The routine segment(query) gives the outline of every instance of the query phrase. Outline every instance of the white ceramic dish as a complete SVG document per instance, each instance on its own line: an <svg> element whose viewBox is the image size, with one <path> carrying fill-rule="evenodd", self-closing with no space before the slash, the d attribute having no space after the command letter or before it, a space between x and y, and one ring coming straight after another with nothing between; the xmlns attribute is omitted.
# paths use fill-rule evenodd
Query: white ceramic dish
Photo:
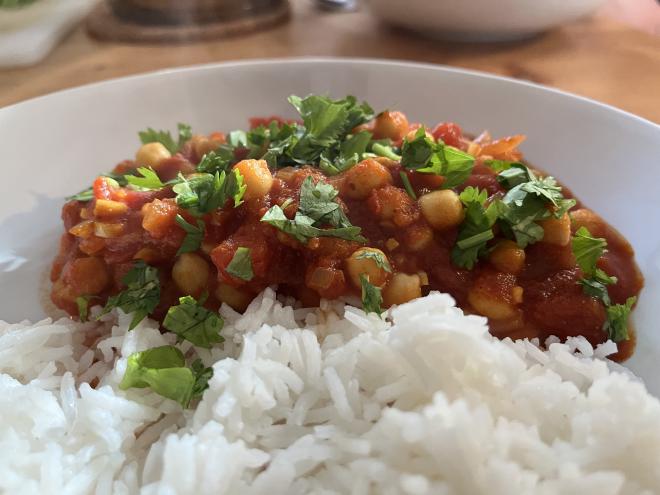
<svg viewBox="0 0 660 495"><path fill-rule="evenodd" d="M529 136L522 148L528 158L566 183L577 195L617 227L632 241L647 282L633 319L640 333L637 353L627 364L660 396L660 333L657 323L660 319L660 196L657 192L660 181L660 126L630 114L596 102L532 84L479 73L428 65L364 60L306 59L222 64L174 70L120 79L60 92L0 109L0 134L3 138L2 193L0 200L0 318L11 321L44 316L38 290L56 250L62 228L59 216L64 197L89 185L97 173L111 169L116 162L132 155L139 144L136 132L147 127L173 128L177 122L190 122L199 133L244 126L251 115L293 115L285 99L290 94L326 93L336 96L351 94L369 101L374 107L403 109L411 119L431 124L443 120L454 120L469 130L489 129L495 136L521 132Z"/></svg>
<svg viewBox="0 0 660 495"><path fill-rule="evenodd" d="M392 24L405 27L433 37L471 41L501 41L525 38L534 34L577 19L593 12L600 6L604 4L606 0L497 0L409 0L404 2L399 0L368 0L368 4L373 15Z"/></svg>

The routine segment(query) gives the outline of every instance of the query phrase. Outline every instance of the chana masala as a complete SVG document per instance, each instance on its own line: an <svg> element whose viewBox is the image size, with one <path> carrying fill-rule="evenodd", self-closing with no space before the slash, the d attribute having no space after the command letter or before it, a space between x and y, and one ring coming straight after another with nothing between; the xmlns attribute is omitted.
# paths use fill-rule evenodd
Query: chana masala
<svg viewBox="0 0 660 495"><path fill-rule="evenodd" d="M361 297L365 311L381 314L383 309L437 290L451 294L466 312L487 316L492 333L498 337L535 338L585 336L593 345L611 339L619 343L618 359L623 360L634 350L634 335L627 319L644 282L626 239L551 177L525 162L518 147L525 138L522 134L494 140L486 131L477 137L467 136L456 123L441 123L433 127L411 122L400 111L375 112L351 96L339 101L314 95L305 98L289 97L301 120L290 121L275 117L251 119L249 129L198 135L180 123L177 136L151 129L139 133L142 143L133 160L122 161L109 173L98 176L92 187L69 198L61 211L65 230L51 271L53 302L73 316L87 319L90 306L101 305L106 313L116 306L133 315L133 326L148 315L163 322L164 328L205 347L219 341L222 322L215 311L224 302L241 312L262 289L276 284L280 293L291 295L307 306L319 305L320 299L354 295Z"/></svg>

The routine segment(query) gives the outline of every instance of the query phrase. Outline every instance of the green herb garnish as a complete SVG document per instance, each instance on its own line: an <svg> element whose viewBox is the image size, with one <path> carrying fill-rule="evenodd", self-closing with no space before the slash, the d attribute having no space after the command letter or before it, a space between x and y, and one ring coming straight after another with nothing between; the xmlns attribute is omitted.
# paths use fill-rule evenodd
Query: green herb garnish
<svg viewBox="0 0 660 495"><path fill-rule="evenodd" d="M140 167L135 171L141 175L141 177L136 175L125 175L124 178L127 184L134 186L139 189L146 190L155 190L162 189L165 185L153 169L145 167Z"/></svg>
<svg viewBox="0 0 660 495"><path fill-rule="evenodd" d="M575 200L564 198L561 191L554 178L550 177L538 178L530 169L519 163L513 163L510 167L500 173L497 177L498 182L509 191L497 204L501 228L510 238L514 238L519 246L524 248L528 245L542 240L544 235L543 228L536 222L552 217L559 218L575 205Z"/></svg>
<svg viewBox="0 0 660 495"><path fill-rule="evenodd" d="M235 169L228 173L223 172L212 174L201 174L186 178L180 175L180 182L173 187L176 197L177 205L189 211L192 215L201 216L224 206L228 200L233 199L235 207L241 204L247 186L244 184L243 177L239 171Z"/></svg>
<svg viewBox="0 0 660 495"><path fill-rule="evenodd" d="M250 281L254 276L252 264L251 252L249 248L243 247L238 247L232 259L226 268L226 272L230 275L245 281Z"/></svg>
<svg viewBox="0 0 660 495"><path fill-rule="evenodd" d="M370 250L364 250L358 254L355 259L370 259L374 261L378 267L389 273L393 273L392 272L391 266L387 259L382 252Z"/></svg>
<svg viewBox="0 0 660 495"><path fill-rule="evenodd" d="M108 313L115 308L120 308L124 313L128 314L133 313L133 317L129 326L129 331L134 328L148 315L152 313L160 301L160 281L158 275L158 270L140 260L135 262L133 266L122 279L122 283L128 287L118 294L110 297L98 318Z"/></svg>
<svg viewBox="0 0 660 495"><path fill-rule="evenodd" d="M222 318L215 312L210 311L203 306L204 299L197 301L191 296L184 296L179 299L179 305L170 307L163 322L163 326L168 330L176 334L180 340L186 340L199 347L209 349L213 344L225 341L219 333L222 328L224 323Z"/></svg>
<svg viewBox="0 0 660 495"><path fill-rule="evenodd" d="M178 134L178 141L175 141L169 131L157 130L150 128L144 131L139 132L139 137L142 143L145 144L153 142L160 142L171 154L175 154L182 147L184 143L192 137L191 127L186 124L180 123L177 124Z"/></svg>
<svg viewBox="0 0 660 495"><path fill-rule="evenodd" d="M417 197L413 189L410 181L406 173L400 170L399 174L405 190L408 195L414 200L417 200Z"/></svg>
<svg viewBox="0 0 660 495"><path fill-rule="evenodd" d="M361 289L361 293L363 309L367 313L375 313L380 317L383 311L381 306L383 301L382 296L382 290L370 283L368 277L363 274L360 275Z"/></svg>
<svg viewBox="0 0 660 495"><path fill-rule="evenodd" d="M607 332L608 338L615 342L625 341L629 339L628 326L628 320L632 307L635 304L637 297L629 297L624 304L618 304L609 306L606 308L607 314L607 321L605 322L604 329Z"/></svg>
<svg viewBox="0 0 660 495"><path fill-rule="evenodd" d="M456 244L453 248L451 254L452 261L455 265L463 268L472 269L480 256L487 252L487 242L494 238L493 227L497 218L498 212L496 204L492 203L487 208L485 204L488 196L486 191L469 186L458 196L466 208L465 218L460 227Z"/></svg>
<svg viewBox="0 0 660 495"><path fill-rule="evenodd" d="M186 232L186 235L176 254L177 256L185 253L197 251L199 248L203 240L205 232L205 225L203 221L199 219L197 221L197 226L193 225L186 221L181 215L177 214L175 220L178 225Z"/></svg>
<svg viewBox="0 0 660 495"><path fill-rule="evenodd" d="M200 361L196 361L191 368L186 367L184 356L180 350L173 346L166 345L134 353L128 357L126 371L118 388L125 390L132 388L150 388L159 395L174 400L186 409L193 399L200 397L208 386L208 382L212 375L212 369L203 367Z"/></svg>
<svg viewBox="0 0 660 495"><path fill-rule="evenodd" d="M280 206L276 205L270 208L260 220L266 222L282 231L291 235L302 243L306 243L309 239L317 237L335 237L351 241L366 242L365 238L360 235L361 228L352 225L335 199L338 193L336 189L330 185L321 181L314 184L312 177L306 177L301 186L299 207L293 220L287 218L283 210L288 204Z"/></svg>
<svg viewBox="0 0 660 495"><path fill-rule="evenodd" d="M435 142L427 136L424 128L420 128L412 141L404 140L402 148L401 166L418 172L439 175L445 178L441 188L447 189L458 186L465 182L471 174L475 160L473 156L458 149L447 145L441 142Z"/></svg>

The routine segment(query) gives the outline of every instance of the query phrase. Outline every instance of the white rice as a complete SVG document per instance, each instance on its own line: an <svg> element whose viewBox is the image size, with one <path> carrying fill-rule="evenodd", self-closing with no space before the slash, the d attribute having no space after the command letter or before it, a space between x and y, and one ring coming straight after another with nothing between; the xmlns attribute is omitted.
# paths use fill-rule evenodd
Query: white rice
<svg viewBox="0 0 660 495"><path fill-rule="evenodd" d="M489 336L484 318L463 315L449 296L435 293L391 310L388 322L341 303L324 302L322 310L295 310L277 301L273 290L265 290L242 316L223 306L225 344L210 351L196 350L207 365L213 365L214 376L197 409L183 411L177 404L145 389L118 390L129 354L175 341L172 335L161 335L155 322L145 321L129 333L127 315L108 315L102 329L65 320L12 325L0 322L0 493L15 494L267 494L340 493L363 494L645 494L660 493L660 402L647 393L642 383L618 368L613 372L602 358L617 349L611 342L594 350L583 338L570 339L567 344L551 343L547 351L528 341L499 341ZM84 346L94 331L106 334L91 349Z"/></svg>

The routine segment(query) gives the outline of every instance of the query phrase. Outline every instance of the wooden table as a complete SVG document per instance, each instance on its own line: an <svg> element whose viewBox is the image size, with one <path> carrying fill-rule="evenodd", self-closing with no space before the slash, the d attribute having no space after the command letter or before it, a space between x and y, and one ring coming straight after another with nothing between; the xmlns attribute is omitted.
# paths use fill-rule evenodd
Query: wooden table
<svg viewBox="0 0 660 495"><path fill-rule="evenodd" d="M567 25L529 41L494 45L465 45L429 40L399 29L390 28L380 24L365 11L346 13L318 12L310 0L292 0L292 18L290 22L265 31L224 40L176 45L134 45L96 41L89 38L83 27L79 27L43 62L35 67L0 71L0 106L65 88L110 78L169 67L238 59L301 56L343 56L414 60L476 69L521 78L548 85L606 102L660 123L660 37L651 35L601 16Z"/></svg>

